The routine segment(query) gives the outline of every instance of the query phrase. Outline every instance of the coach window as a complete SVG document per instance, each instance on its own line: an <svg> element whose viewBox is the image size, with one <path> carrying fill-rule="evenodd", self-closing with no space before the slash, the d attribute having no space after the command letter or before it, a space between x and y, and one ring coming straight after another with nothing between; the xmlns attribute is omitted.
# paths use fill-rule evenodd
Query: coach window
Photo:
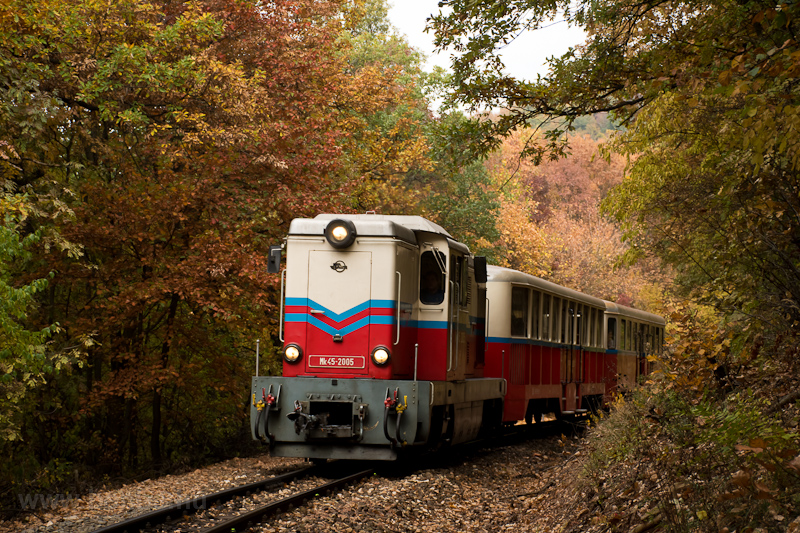
<svg viewBox="0 0 800 533"><path fill-rule="evenodd" d="M521 287L512 287L512 291L511 330L511 335L518 337L527 337L528 311L528 289Z"/></svg>
<svg viewBox="0 0 800 533"><path fill-rule="evenodd" d="M607 323L607 348L612 350L617 349L617 322L616 318L609 317Z"/></svg>
<svg viewBox="0 0 800 533"><path fill-rule="evenodd" d="M592 325L590 312L590 308L585 305L581 305L580 322L580 327L582 338L581 345L586 346L590 346L590 334Z"/></svg>
<svg viewBox="0 0 800 533"><path fill-rule="evenodd" d="M541 339L549 341L551 338L550 331L551 333L551 316L552 312L551 307L551 296L548 294L544 294L542 300L542 322Z"/></svg>
<svg viewBox="0 0 800 533"><path fill-rule="evenodd" d="M591 346L592 330L593 326L591 310L590 306L584 305L583 310L582 318L583 324L584 346Z"/></svg>
<svg viewBox="0 0 800 533"><path fill-rule="evenodd" d="M551 342L559 342L560 337L561 311L562 302L560 298L553 296L552 311Z"/></svg>
<svg viewBox="0 0 800 533"><path fill-rule="evenodd" d="M637 333L637 351L641 353L645 350L644 346L645 336L645 328L644 324L637 324L636 335Z"/></svg>
<svg viewBox="0 0 800 533"><path fill-rule="evenodd" d="M625 346L627 350L631 351L633 350L633 346L632 342L633 338L633 324L629 319L627 322L627 326L625 334Z"/></svg>
<svg viewBox="0 0 800 533"><path fill-rule="evenodd" d="M623 350L627 349L626 337L627 327L627 319L620 319L620 332L619 345L619 349Z"/></svg>
<svg viewBox="0 0 800 533"><path fill-rule="evenodd" d="M597 347L602 347L602 313L599 309L593 308L593 332L594 340L593 345Z"/></svg>
<svg viewBox="0 0 800 533"><path fill-rule="evenodd" d="M557 297L553 297L552 316L553 321L552 323L551 340L554 342L559 342L560 340L562 319L561 316L561 310L563 303L561 299Z"/></svg>
<svg viewBox="0 0 800 533"><path fill-rule="evenodd" d="M601 308L596 310L597 328L597 346L604 349L603 342L603 326L604 312Z"/></svg>
<svg viewBox="0 0 800 533"><path fill-rule="evenodd" d="M531 338L536 339L540 339L539 330L539 323L541 314L540 303L540 293L534 290L532 293L531 318Z"/></svg>
<svg viewBox="0 0 800 533"><path fill-rule="evenodd" d="M592 323L591 320L590 308L585 305L581 305L581 319L580 317L581 325L582 345L586 346L590 346L590 335Z"/></svg>
<svg viewBox="0 0 800 533"><path fill-rule="evenodd" d="M586 324L587 346L594 346L595 342L595 325L594 318L595 320L594 308L586 306L585 308L586 318Z"/></svg>
<svg viewBox="0 0 800 533"><path fill-rule="evenodd" d="M584 316L586 332L585 331L586 346L594 346L594 309L588 306L584 306Z"/></svg>

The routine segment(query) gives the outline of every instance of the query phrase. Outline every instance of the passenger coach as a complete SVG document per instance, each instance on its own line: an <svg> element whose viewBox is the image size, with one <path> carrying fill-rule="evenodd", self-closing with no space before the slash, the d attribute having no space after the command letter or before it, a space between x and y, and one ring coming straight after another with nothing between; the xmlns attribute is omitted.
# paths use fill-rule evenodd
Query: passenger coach
<svg viewBox="0 0 800 533"><path fill-rule="evenodd" d="M606 305L604 301L515 270L492 266L488 270L487 295L488 301L486 375L507 379L508 393L505 400L504 422L540 420L543 413L554 413L558 416L584 412L594 405L599 407L604 396L611 369L605 365L605 351L603 339L603 316Z"/></svg>
<svg viewBox="0 0 800 533"><path fill-rule="evenodd" d="M540 420L544 413L553 413L558 417L586 412L607 404L615 393L630 390L649 369L647 356L655 354L662 346L664 320L659 316L602 300L515 270L492 266L488 268L487 301L486 376L504 378L508 384L502 422L509 423L524 419L528 422Z"/></svg>
<svg viewBox="0 0 800 533"><path fill-rule="evenodd" d="M605 301L605 308L604 326L608 365L616 369L615 373L609 376L608 391L623 392L629 391L638 384L642 376L650 373L652 369L650 360L663 349L665 320L657 315L611 302Z"/></svg>

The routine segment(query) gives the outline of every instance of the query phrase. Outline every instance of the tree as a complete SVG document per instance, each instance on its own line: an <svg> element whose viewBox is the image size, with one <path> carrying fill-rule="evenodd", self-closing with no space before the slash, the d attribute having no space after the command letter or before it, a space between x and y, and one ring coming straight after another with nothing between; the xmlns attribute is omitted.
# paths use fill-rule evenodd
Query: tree
<svg viewBox="0 0 800 533"><path fill-rule="evenodd" d="M61 326L54 347L83 346L84 367L51 378L37 388L37 401L59 403L56 417L45 417L42 403L30 405L24 433L29 453L18 463L43 466L58 452L102 469L136 468L140 460L156 465L223 448L245 427L244 401L252 363L248 354L255 337L268 338L277 331L277 278L266 275L266 247L278 241L292 218L348 206L345 174L358 132L353 116L375 114L392 100L381 89L396 73L359 78L348 67L340 4L307 0L279 0L264 8L260 2L107 0L99 2L15 1L0 6L0 141L5 161L16 171L2 176L4 186L27 196L31 213L11 226L25 241L31 255L23 267L20 257L12 258L14 276L32 272L28 285L53 273L46 289L36 292L40 311L28 307L23 327L38 332L56 322ZM358 94L370 79L376 86L371 92ZM63 448L69 442L84 443L75 449ZM38 432L45 422L51 431Z"/></svg>
<svg viewBox="0 0 800 533"><path fill-rule="evenodd" d="M47 376L71 361L62 354L48 353L47 342L59 329L54 323L37 331L26 328L26 316L35 305L36 295L46 289L47 278L34 279L22 285L17 285L14 265L30 257L30 248L40 238L38 234L20 235L20 227L25 221L27 208L24 197L4 192L0 197L0 284L0 383L0 397L4 400L0 404L0 441L14 441L22 438L20 433L22 408L30 390L40 384ZM13 171L5 161L0 161L0 168L6 171Z"/></svg>
<svg viewBox="0 0 800 533"><path fill-rule="evenodd" d="M344 174L354 177L348 183L350 207L358 211L373 210L384 212L421 214L441 224L478 253L489 255L495 253L493 245L498 234L494 224L499 205L482 164L482 155L467 148L459 131L469 130L473 122L457 110L443 108L436 112L432 108L439 91L447 82L447 76L441 68L430 73L422 72L423 55L410 46L405 38L396 34L388 19L388 6L386 0L359 0L348 4L344 38L350 46L347 55L348 64L355 78L364 81L352 97L355 102L361 101L364 95L380 89L385 105L374 113L367 113L354 106L344 150L348 164Z"/></svg>

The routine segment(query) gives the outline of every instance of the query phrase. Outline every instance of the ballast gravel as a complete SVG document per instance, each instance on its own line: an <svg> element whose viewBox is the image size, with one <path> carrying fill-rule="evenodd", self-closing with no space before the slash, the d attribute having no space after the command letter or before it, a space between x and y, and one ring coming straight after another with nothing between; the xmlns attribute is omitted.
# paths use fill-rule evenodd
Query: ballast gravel
<svg viewBox="0 0 800 533"><path fill-rule="evenodd" d="M305 506L270 519L252 530L264 532L339 532L344 533L389 532L425 532L483 531L548 532L562 529L565 520L575 517L574 499L568 496L580 490L580 442L563 437L535 439L507 447L460 453L450 453L439 462L408 474L381 473L330 496L321 496ZM227 461L182 475L170 475L65 500L50 508L38 509L14 521L0 522L0 533L88 533L161 507L232 487L258 481L303 464L300 460L264 456Z"/></svg>

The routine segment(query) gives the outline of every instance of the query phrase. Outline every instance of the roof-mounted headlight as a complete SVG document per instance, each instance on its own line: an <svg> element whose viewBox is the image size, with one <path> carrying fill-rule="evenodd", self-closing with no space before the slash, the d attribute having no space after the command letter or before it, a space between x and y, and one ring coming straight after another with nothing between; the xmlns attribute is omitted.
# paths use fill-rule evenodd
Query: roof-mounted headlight
<svg viewBox="0 0 800 533"><path fill-rule="evenodd" d="M341 219L334 219L325 227L325 236L330 245L338 249L343 249L352 245L356 238L356 228L352 221Z"/></svg>
<svg viewBox="0 0 800 533"><path fill-rule="evenodd" d="M374 363L379 366L385 366L389 362L390 358L390 353L388 349L382 346L378 346L372 351L371 356Z"/></svg>
<svg viewBox="0 0 800 533"><path fill-rule="evenodd" d="M299 345L294 344L290 344L285 347L284 352L284 358L287 362L292 363L297 363L301 359L302 355L302 350Z"/></svg>

